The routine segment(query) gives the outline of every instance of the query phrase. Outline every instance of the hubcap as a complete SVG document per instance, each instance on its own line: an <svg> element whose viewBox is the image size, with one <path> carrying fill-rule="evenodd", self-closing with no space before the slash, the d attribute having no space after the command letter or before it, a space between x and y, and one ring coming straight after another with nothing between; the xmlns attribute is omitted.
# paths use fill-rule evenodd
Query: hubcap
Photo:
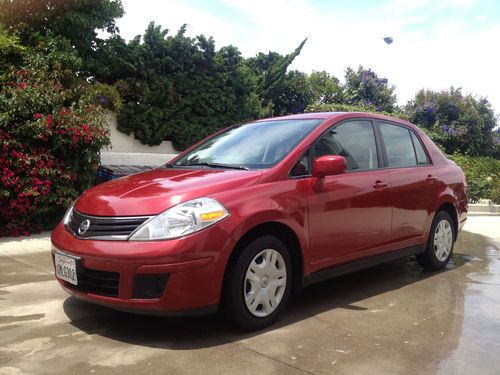
<svg viewBox="0 0 500 375"><path fill-rule="evenodd" d="M248 266L244 282L244 297L246 306L251 314L258 317L265 317L271 314L279 305L283 297L286 288L287 276L286 264L281 254L277 251L273 249L267 249L258 253L253 259Z"/></svg>
<svg viewBox="0 0 500 375"><path fill-rule="evenodd" d="M446 260L451 252L453 241L453 233L452 228L448 220L441 220L436 227L434 235L434 249L435 255L438 261L442 262Z"/></svg>

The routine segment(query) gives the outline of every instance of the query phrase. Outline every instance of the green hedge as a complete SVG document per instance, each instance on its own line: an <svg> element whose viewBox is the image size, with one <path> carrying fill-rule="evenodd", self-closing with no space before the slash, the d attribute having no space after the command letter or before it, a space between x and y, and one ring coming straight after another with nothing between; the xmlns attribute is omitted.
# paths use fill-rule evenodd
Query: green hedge
<svg viewBox="0 0 500 375"><path fill-rule="evenodd" d="M500 160L490 157L474 157L458 154L450 155L448 157L457 163L463 170L467 179L469 199L473 204L481 199L491 199L495 204L500 204Z"/></svg>

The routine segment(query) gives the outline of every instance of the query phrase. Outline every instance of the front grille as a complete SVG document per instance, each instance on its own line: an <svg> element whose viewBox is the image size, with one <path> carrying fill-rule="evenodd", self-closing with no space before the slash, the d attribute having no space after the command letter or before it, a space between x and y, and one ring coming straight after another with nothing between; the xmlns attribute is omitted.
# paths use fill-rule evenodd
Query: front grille
<svg viewBox="0 0 500 375"><path fill-rule="evenodd" d="M78 285L75 285L65 282L66 287L79 291L112 297L118 297L120 274L116 272L103 271L90 269L82 267L77 273Z"/></svg>
<svg viewBox="0 0 500 375"><path fill-rule="evenodd" d="M89 239L89 238L115 240L126 240L130 235L135 230L149 218L148 216L132 217L108 217L92 216L80 213L73 209L71 213L66 227L78 238ZM81 226L87 221L88 221L87 225Z"/></svg>

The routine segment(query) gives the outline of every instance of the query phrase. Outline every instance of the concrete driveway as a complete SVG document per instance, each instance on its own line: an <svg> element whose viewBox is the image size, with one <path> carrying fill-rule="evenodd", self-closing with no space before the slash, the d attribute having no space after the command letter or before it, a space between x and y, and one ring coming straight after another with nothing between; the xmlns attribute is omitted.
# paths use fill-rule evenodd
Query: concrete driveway
<svg viewBox="0 0 500 375"><path fill-rule="evenodd" d="M53 278L48 235L34 236L28 239L0 239L0 374L138 374L226 373L251 374L300 374L304 373L325 374L500 374L500 216L471 216L456 245L453 261L443 273L425 273L410 259L391 263L366 270L310 287L292 302L280 322L271 328L256 333L243 333L231 325L221 316L175 319L141 316L123 313L78 301L65 293Z"/></svg>

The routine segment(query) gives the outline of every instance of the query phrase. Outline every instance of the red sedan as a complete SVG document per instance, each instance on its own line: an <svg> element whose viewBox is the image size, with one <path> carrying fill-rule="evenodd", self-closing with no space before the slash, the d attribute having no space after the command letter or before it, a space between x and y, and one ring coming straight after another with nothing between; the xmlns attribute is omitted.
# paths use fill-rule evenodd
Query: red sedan
<svg viewBox="0 0 500 375"><path fill-rule="evenodd" d="M438 270L446 266L451 256L455 240L467 217L466 182L462 170L445 157L427 136L415 126L403 120L367 113L311 113L256 121L227 128L196 144L162 167L95 186L83 194L70 208L52 235L53 253L56 276L63 288L76 297L120 310L169 315L211 313L221 305L237 323L248 329L256 329L272 323L283 310L291 294L309 284L383 262L414 255L423 269Z"/></svg>

